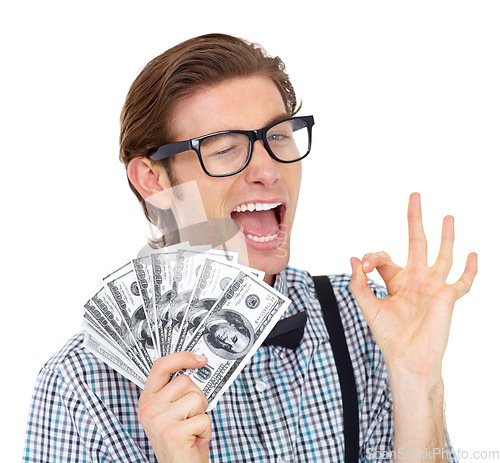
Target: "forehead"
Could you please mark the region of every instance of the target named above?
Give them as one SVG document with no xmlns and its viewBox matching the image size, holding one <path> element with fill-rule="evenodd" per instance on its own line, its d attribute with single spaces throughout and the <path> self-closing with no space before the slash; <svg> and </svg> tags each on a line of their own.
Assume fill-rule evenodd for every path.
<svg viewBox="0 0 500 463">
<path fill-rule="evenodd" d="M 277 87 L 268 76 L 256 76 L 236 78 L 225 81 L 209 87 L 204 87 L 176 103 L 173 109 L 168 132 L 172 135 L 174 140 L 185 140 L 217 131 L 233 129 L 237 130 L 258 129 L 272 122 L 281 116 L 286 117 L 286 111 L 284 103 Z"/>
</svg>

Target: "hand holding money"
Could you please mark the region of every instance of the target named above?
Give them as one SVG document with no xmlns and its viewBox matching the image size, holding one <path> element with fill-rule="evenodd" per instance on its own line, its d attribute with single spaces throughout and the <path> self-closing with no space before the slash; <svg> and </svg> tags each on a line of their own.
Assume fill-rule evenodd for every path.
<svg viewBox="0 0 500 463">
<path fill-rule="evenodd" d="M 182 369 L 194 369 L 205 366 L 208 358 L 199 356 L 186 352 L 178 352 L 158 359 L 154 363 L 143 391 L 139 400 L 139 419 L 160 463 L 184 461 L 195 462 L 209 462 L 209 444 L 211 437 L 211 420 L 205 412 L 208 406 L 208 401 L 198 386 L 186 375 L 180 375 L 170 380 L 172 374 Z"/>
<path fill-rule="evenodd" d="M 147 397 L 168 395 L 172 402 L 183 401 L 184 394 L 170 396 L 169 391 L 178 391 L 172 386 L 189 380 L 189 391 L 193 388 L 205 397 L 208 403 L 199 413 L 212 410 L 222 395 L 232 383 L 270 332 L 291 301 L 263 282 L 263 272 L 236 264 L 237 254 L 182 245 L 166 248 L 130 261 L 104 278 L 84 306 L 85 347 L 112 368 L 148 392 Z M 176 357 L 170 354 L 186 351 L 207 358 L 206 364 L 182 365 L 176 371 L 171 368 L 181 363 L 168 360 Z M 150 413 L 144 412 L 145 419 L 149 422 Z M 160 416 L 168 412 L 160 407 Z M 179 411 L 177 417 L 184 416 Z"/>
</svg>

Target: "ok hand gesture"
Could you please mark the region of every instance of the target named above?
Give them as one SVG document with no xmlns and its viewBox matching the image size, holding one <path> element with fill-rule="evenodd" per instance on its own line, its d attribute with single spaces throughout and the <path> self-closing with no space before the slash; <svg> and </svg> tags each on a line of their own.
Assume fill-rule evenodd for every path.
<svg viewBox="0 0 500 463">
<path fill-rule="evenodd" d="M 390 375 L 395 370 L 422 377 L 440 376 L 442 358 L 446 348 L 454 303 L 470 290 L 477 271 L 477 255 L 473 253 L 469 254 L 461 279 L 452 284 L 447 284 L 446 280 L 452 265 L 452 253 L 454 237 L 454 218 L 450 216 L 444 217 L 440 249 L 437 259 L 433 266 L 427 266 L 427 244 L 423 228 L 419 193 L 415 193 L 410 196 L 408 211 L 409 247 L 408 261 L 406 267 L 402 268 L 395 264 L 385 252 L 366 254 L 361 261 L 353 256 L 351 260 L 353 271 L 350 287 L 382 353 Z M 375 269 L 378 271 L 387 286 L 388 296 L 383 299 L 377 299 L 367 284 L 366 274 Z"/>
</svg>

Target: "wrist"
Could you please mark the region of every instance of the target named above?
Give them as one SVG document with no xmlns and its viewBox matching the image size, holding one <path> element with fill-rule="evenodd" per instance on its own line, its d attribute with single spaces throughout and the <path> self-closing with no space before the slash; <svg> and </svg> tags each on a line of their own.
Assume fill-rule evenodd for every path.
<svg viewBox="0 0 500 463">
<path fill-rule="evenodd" d="M 430 405 L 437 402 L 442 402 L 444 394 L 444 385 L 440 369 L 431 374 L 422 375 L 408 370 L 404 368 L 388 368 L 388 372 L 389 380 L 394 402 L 402 400 L 415 404 L 413 405 L 427 403 Z"/>
<path fill-rule="evenodd" d="M 443 410 L 444 387 L 441 375 L 431 376 L 425 376 L 402 370 L 392 370 L 389 376 L 393 400 L 393 412 L 395 429 L 394 438 L 394 448 L 409 451 L 418 451 L 441 448 L 445 446 Z"/>
</svg>

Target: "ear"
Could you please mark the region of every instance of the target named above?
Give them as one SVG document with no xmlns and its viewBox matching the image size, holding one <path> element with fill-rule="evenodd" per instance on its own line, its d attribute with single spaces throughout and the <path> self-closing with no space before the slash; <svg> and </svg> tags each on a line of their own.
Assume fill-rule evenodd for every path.
<svg viewBox="0 0 500 463">
<path fill-rule="evenodd" d="M 171 187 L 168 177 L 164 169 L 161 165 L 155 164 L 148 158 L 140 157 L 134 157 L 129 163 L 127 169 L 128 178 L 135 188 L 145 200 L 151 196 Z"/>
</svg>

